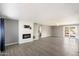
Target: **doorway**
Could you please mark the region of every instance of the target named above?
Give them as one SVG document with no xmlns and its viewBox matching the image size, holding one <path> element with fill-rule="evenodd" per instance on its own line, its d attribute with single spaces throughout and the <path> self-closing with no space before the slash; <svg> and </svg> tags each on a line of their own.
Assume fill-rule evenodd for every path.
<svg viewBox="0 0 79 59">
<path fill-rule="evenodd" d="M 39 23 L 34 23 L 33 35 L 33 39 L 36 40 L 42 39 L 41 38 L 42 34 L 42 30 L 40 29 L 42 29 L 42 25 L 38 24 Z"/>
<path fill-rule="evenodd" d="M 42 29 L 41 31 L 42 27 L 43 26 L 39 25 L 38 30 L 38 36 L 40 40 L 42 36 Z"/>
</svg>

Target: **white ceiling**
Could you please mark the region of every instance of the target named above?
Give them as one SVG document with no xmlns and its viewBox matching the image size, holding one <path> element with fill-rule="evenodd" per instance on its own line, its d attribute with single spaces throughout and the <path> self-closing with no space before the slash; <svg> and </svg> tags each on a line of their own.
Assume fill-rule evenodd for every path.
<svg viewBox="0 0 79 59">
<path fill-rule="evenodd" d="M 28 20 L 38 23 L 46 25 L 55 25 L 70 24 L 74 24 L 79 23 L 78 19 L 79 21 L 79 16 L 78 18 L 79 14 L 79 4 L 77 3 L 69 3 L 71 4 L 64 3 L 66 4 L 62 3 L 64 4 L 60 3 L 25 3 L 27 4 L 23 3 L 18 3 L 20 4 L 17 3 L 15 4 L 2 4 L 2 14 L 8 17 L 20 20 Z"/>
</svg>

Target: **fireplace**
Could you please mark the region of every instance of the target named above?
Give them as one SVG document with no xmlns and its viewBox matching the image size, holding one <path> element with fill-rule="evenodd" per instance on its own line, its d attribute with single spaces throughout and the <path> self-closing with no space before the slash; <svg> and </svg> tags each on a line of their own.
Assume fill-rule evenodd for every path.
<svg viewBox="0 0 79 59">
<path fill-rule="evenodd" d="M 23 39 L 31 38 L 31 34 L 23 34 Z"/>
</svg>

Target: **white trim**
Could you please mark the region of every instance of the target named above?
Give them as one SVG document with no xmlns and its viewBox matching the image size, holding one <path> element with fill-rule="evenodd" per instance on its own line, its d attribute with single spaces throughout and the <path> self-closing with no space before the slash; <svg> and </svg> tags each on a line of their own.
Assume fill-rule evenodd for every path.
<svg viewBox="0 0 79 59">
<path fill-rule="evenodd" d="M 31 39 L 27 40 L 23 41 L 24 40 L 20 41 L 19 40 L 19 44 L 21 44 L 34 41 L 35 40 L 29 40 Z"/>
<path fill-rule="evenodd" d="M 15 43 L 5 44 L 5 46 L 15 45 L 13 44 L 18 44 L 18 42 L 13 42 Z"/>
</svg>

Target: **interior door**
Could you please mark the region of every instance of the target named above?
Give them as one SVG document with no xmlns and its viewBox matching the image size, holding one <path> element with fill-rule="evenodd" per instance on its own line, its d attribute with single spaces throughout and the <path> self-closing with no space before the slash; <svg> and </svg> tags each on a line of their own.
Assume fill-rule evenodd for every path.
<svg viewBox="0 0 79 59">
<path fill-rule="evenodd" d="M 5 50 L 5 31 L 4 28 L 5 30 L 4 25 L 4 19 L 2 18 L 0 18 L 0 48 L 1 52 Z"/>
</svg>

